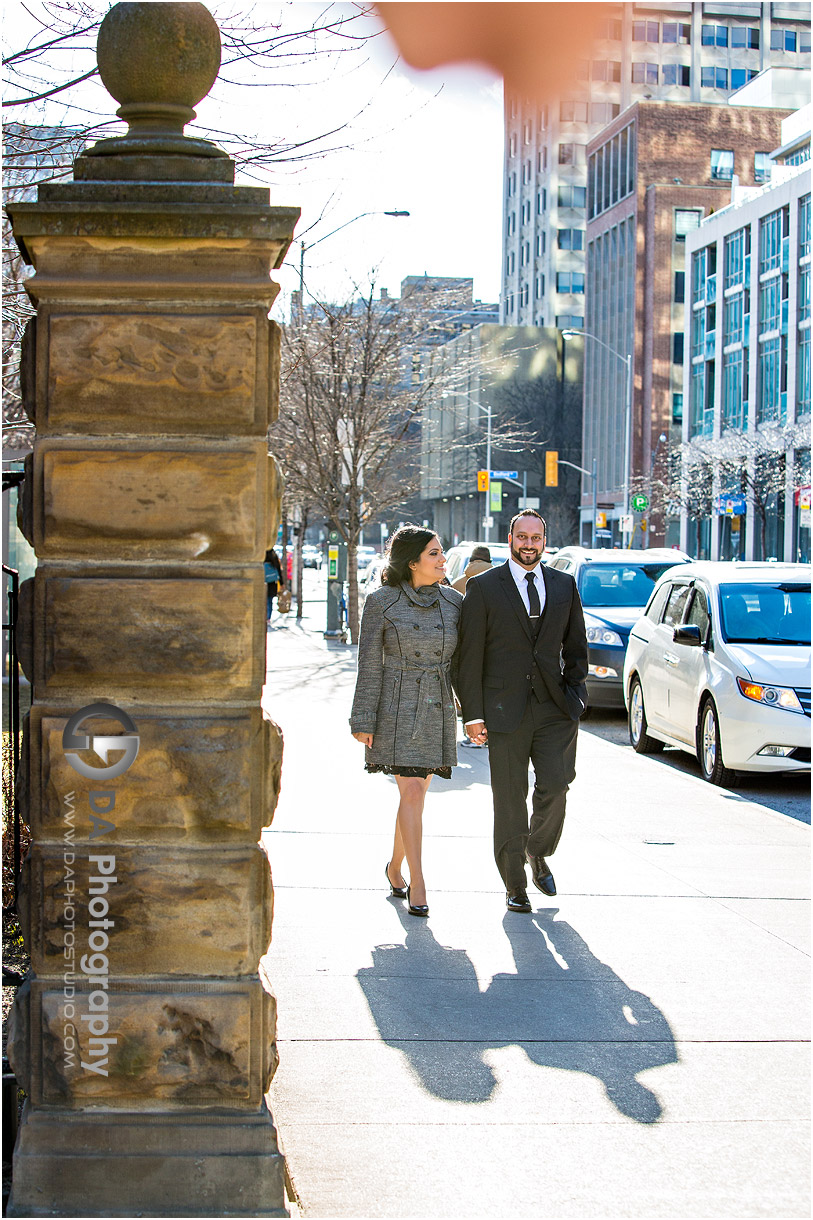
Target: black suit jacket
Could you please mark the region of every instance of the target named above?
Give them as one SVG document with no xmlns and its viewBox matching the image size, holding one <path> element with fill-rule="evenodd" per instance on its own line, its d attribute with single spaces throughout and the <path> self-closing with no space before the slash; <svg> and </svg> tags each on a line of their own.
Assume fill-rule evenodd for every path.
<svg viewBox="0 0 813 1220">
<path fill-rule="evenodd" d="M 518 727 L 525 710 L 530 690 L 535 687 L 541 699 L 550 697 L 568 717 L 576 721 L 586 708 L 587 698 L 585 682 L 588 671 L 588 654 L 582 605 L 572 575 L 543 566 L 541 570 L 547 596 L 536 642 L 525 607 L 507 562 L 469 580 L 462 609 L 460 627 L 458 688 L 465 724 L 482 719 L 490 731 L 511 732 Z"/>
</svg>

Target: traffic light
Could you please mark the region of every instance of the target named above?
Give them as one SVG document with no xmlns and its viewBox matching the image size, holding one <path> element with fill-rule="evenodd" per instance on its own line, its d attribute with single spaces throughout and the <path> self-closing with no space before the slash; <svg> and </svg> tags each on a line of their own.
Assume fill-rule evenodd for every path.
<svg viewBox="0 0 813 1220">
<path fill-rule="evenodd" d="M 489 489 L 490 478 L 489 480 L 489 472 L 486 470 L 481 470 L 477 472 L 477 480 L 478 492 L 487 492 Z"/>
<path fill-rule="evenodd" d="M 545 485 L 548 487 L 558 487 L 558 451 L 552 450 L 545 453 Z"/>
</svg>

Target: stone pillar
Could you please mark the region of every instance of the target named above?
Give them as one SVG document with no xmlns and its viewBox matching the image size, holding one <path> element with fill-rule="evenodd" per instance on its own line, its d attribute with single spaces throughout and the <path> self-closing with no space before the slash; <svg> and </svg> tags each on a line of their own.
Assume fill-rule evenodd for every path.
<svg viewBox="0 0 813 1220">
<path fill-rule="evenodd" d="M 220 69 L 220 33 L 203 4 L 122 2 L 104 18 L 98 43 L 100 74 L 130 124 L 127 135 L 97 144 L 76 160 L 72 183 L 41 185 L 37 202 L 10 207 L 16 240 L 35 272 L 27 287 L 38 311 L 24 344 L 24 398 L 38 433 L 25 488 L 24 527 L 38 554 L 38 570 L 21 597 L 24 667 L 34 689 L 25 747 L 27 796 L 34 841 L 25 869 L 22 920 L 33 967 L 14 1009 L 9 1057 L 28 1098 L 16 1149 L 11 1214 L 22 1216 L 285 1216 L 282 1157 L 264 1097 L 276 1064 L 274 995 L 258 966 L 270 940 L 272 893 L 268 863 L 257 840 L 272 816 L 278 789 L 282 736 L 260 711 L 266 639 L 263 556 L 276 534 L 279 491 L 265 436 L 278 407 L 278 331 L 267 315 L 279 288 L 268 277 L 287 251 L 299 209 L 269 206 L 267 189 L 233 185 L 234 165 L 220 149 L 182 133 Z M 113 706 L 108 718 L 85 719 L 76 732 L 119 735 L 129 716 L 140 739 L 137 757 L 122 775 L 79 774 L 67 756 L 63 733 L 71 717 L 99 701 Z M 97 745 L 73 755 L 100 769 L 119 759 Z"/>
</svg>

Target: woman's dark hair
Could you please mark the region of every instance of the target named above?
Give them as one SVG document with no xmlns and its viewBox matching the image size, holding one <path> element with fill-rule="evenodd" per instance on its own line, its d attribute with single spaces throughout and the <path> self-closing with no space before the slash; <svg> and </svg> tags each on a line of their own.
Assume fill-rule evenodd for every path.
<svg viewBox="0 0 813 1220">
<path fill-rule="evenodd" d="M 406 524 L 400 527 L 389 539 L 385 552 L 388 561 L 382 573 L 382 583 L 391 586 L 396 586 L 403 582 L 409 582 L 411 575 L 409 564 L 418 560 L 427 546 L 436 535 L 433 531 L 410 524 Z"/>
</svg>

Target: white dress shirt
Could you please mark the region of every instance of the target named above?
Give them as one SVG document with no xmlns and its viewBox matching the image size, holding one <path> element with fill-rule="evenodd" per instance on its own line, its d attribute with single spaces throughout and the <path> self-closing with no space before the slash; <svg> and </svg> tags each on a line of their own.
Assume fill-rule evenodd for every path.
<svg viewBox="0 0 813 1220">
<path fill-rule="evenodd" d="M 546 596 L 544 580 L 541 570 L 542 566 L 541 561 L 532 569 L 527 569 L 518 564 L 513 558 L 509 557 L 508 564 L 511 574 L 516 584 L 526 610 L 530 614 L 528 587 L 526 576 L 529 571 L 533 573 L 535 586 L 539 597 L 540 607 L 540 614 L 544 611 Z"/>
</svg>

